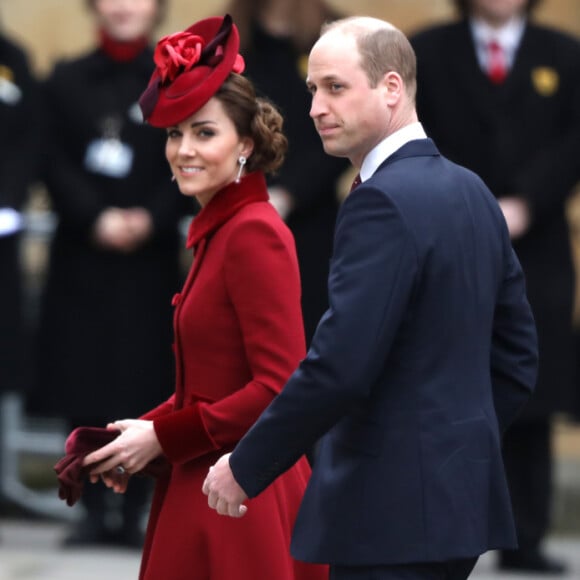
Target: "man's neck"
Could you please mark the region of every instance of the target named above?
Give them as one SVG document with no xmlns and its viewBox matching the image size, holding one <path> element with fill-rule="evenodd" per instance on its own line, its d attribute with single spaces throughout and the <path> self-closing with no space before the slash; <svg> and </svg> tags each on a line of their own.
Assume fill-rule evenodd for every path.
<svg viewBox="0 0 580 580">
<path fill-rule="evenodd" d="M 488 26 L 495 29 L 501 29 L 513 21 L 521 19 L 525 17 L 525 13 L 519 12 L 508 14 L 497 14 L 481 11 L 474 10 L 470 16 L 471 19 L 479 20 Z"/>
</svg>

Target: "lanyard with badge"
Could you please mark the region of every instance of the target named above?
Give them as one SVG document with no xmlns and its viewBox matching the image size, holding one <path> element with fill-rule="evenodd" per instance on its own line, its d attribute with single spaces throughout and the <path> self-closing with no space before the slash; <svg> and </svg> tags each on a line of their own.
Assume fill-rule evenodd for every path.
<svg viewBox="0 0 580 580">
<path fill-rule="evenodd" d="M 102 136 L 90 142 L 87 147 L 84 160 L 84 165 L 89 171 L 113 178 L 123 178 L 127 176 L 132 169 L 134 152 L 131 146 L 121 141 L 120 136 L 123 120 L 117 115 L 111 115 L 104 118 L 100 123 Z"/>
</svg>

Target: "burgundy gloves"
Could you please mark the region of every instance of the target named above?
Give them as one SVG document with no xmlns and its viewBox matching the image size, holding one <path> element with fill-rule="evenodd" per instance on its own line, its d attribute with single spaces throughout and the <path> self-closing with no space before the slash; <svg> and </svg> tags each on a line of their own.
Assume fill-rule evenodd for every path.
<svg viewBox="0 0 580 580">
<path fill-rule="evenodd" d="M 58 461 L 54 467 L 59 484 L 59 498 L 66 501 L 67 505 L 73 506 L 81 497 L 85 481 L 88 477 L 90 472 L 97 464 L 83 466 L 82 462 L 85 456 L 111 442 L 120 435 L 120 431 L 96 427 L 78 427 L 70 433 L 66 440 L 65 447 L 65 456 Z M 138 475 L 148 475 L 154 477 L 160 477 L 170 471 L 170 465 L 165 457 L 158 457 L 147 465 Z"/>
<path fill-rule="evenodd" d="M 79 427 L 72 431 L 65 441 L 65 456 L 58 461 L 54 467 L 59 483 L 59 498 L 66 501 L 67 505 L 72 506 L 80 499 L 84 485 L 84 481 L 88 476 L 92 466 L 83 466 L 82 463 L 85 456 L 112 441 L 119 435 L 120 431 L 109 430 L 104 428 L 92 427 Z"/>
</svg>

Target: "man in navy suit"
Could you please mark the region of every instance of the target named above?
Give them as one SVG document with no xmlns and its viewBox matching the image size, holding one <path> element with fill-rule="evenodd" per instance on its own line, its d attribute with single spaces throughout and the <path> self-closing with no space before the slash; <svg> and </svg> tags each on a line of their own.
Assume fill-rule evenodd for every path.
<svg viewBox="0 0 580 580">
<path fill-rule="evenodd" d="M 424 132 L 415 112 L 416 66 L 414 53 L 404 34 L 386 22 L 371 18 L 348 18 L 328 25 L 310 54 L 307 84 L 312 94 L 311 115 L 327 153 L 348 158 L 360 172 L 361 183 L 347 196 L 338 216 L 329 279 L 329 308 L 319 323 L 308 354 L 282 391 L 233 451 L 214 464 L 203 486 L 210 506 L 221 514 L 239 517 L 252 507 L 241 503 L 261 492 L 321 438 L 320 450 L 296 521 L 291 550 L 296 559 L 330 564 L 330 579 L 456 579 L 468 577 L 479 555 L 489 549 L 515 546 L 516 542 L 508 489 L 501 457 L 501 435 L 531 394 L 537 373 L 537 340 L 520 265 L 513 251 L 502 213 L 492 194 L 475 174 L 443 158 Z"/>
</svg>

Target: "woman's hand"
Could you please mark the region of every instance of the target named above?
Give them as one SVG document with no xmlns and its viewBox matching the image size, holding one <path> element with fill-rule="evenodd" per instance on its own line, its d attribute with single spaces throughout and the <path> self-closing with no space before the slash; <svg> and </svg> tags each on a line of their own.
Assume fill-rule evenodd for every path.
<svg viewBox="0 0 580 580">
<path fill-rule="evenodd" d="M 95 482 L 100 476 L 106 485 L 121 493 L 126 489 L 129 475 L 136 473 L 141 470 L 151 461 L 161 454 L 162 450 L 156 435 L 152 421 L 126 419 L 109 424 L 107 428 L 120 430 L 121 434 L 114 441 L 87 455 L 82 464 L 88 466 L 96 464 L 90 471 L 91 481 Z"/>
</svg>

